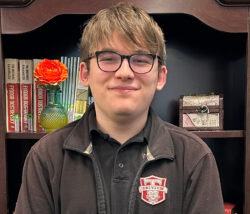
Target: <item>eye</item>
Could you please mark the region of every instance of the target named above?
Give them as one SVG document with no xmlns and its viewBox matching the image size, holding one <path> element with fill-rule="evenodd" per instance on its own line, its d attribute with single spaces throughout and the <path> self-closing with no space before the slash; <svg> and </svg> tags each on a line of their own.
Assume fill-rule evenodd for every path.
<svg viewBox="0 0 250 214">
<path fill-rule="evenodd" d="M 153 60 L 151 55 L 145 54 L 140 54 L 136 55 L 133 55 L 131 58 L 131 63 L 138 66 L 144 66 L 151 65 Z"/>
<path fill-rule="evenodd" d="M 120 61 L 120 56 L 118 54 L 110 52 L 105 52 L 101 53 L 98 57 L 99 62 L 104 63 L 116 63 Z"/>
</svg>

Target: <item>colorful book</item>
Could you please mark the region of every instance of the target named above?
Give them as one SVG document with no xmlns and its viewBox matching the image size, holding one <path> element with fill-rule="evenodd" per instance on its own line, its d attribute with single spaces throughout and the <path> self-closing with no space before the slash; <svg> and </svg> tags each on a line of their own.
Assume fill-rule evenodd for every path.
<svg viewBox="0 0 250 214">
<path fill-rule="evenodd" d="M 88 92 L 88 87 L 86 87 L 82 84 L 80 78 L 79 65 L 79 61 L 78 59 L 77 74 L 77 79 L 75 92 L 74 111 L 74 120 L 80 119 L 85 112 L 88 106 L 89 93 Z"/>
<path fill-rule="evenodd" d="M 66 104 L 67 100 L 66 92 L 68 89 L 68 79 L 67 81 L 68 77 L 66 80 L 61 83 L 61 88 L 62 94 L 61 98 L 62 96 L 62 105 L 63 105 L 66 110 L 67 108 L 67 102 Z M 68 68 L 69 65 L 68 64 L 68 57 L 61 57 L 61 62 L 65 64 Z"/>
<path fill-rule="evenodd" d="M 32 97 L 33 77 L 33 67 L 32 60 L 28 59 L 21 59 L 20 61 L 19 59 L 20 77 L 20 110 L 21 116 L 21 132 L 29 132 L 33 131 L 33 110 L 32 103 L 33 95 Z"/>
<path fill-rule="evenodd" d="M 75 95 L 72 95 L 73 89 L 72 87 L 73 83 L 73 75 L 74 77 L 73 64 L 74 62 L 73 57 L 69 57 L 68 60 L 69 60 L 68 65 L 69 63 L 68 68 L 68 77 L 66 81 L 68 82 L 68 86 L 66 91 L 67 103 L 66 101 L 67 105 L 68 116 L 69 122 L 72 122 L 73 120 L 73 103 L 71 98 Z"/>
<path fill-rule="evenodd" d="M 18 59 L 10 58 L 6 58 L 5 61 L 5 77 L 6 97 L 6 126 L 7 132 L 19 132 L 20 130 L 20 81 L 19 68 L 19 64 Z"/>
<path fill-rule="evenodd" d="M 69 121 L 70 122 L 74 121 L 75 120 L 74 117 L 75 96 L 77 84 L 78 68 L 79 68 L 80 58 L 78 57 L 71 57 L 72 63 L 72 71 L 71 69 L 72 78 L 70 80 L 70 86 L 69 91 L 71 95 L 70 99 L 70 103 L 68 111 Z"/>
<path fill-rule="evenodd" d="M 225 202 L 224 204 L 225 214 L 237 214 L 235 209 L 236 205 L 232 203 Z"/>
<path fill-rule="evenodd" d="M 62 93 L 61 94 L 61 98 L 60 96 L 61 100 L 61 104 L 65 107 L 65 97 L 63 97 L 64 93 L 64 90 L 65 86 L 64 88 L 65 81 L 64 81 L 60 83 L 60 88 Z M 66 61 L 66 57 L 62 56 L 61 55 L 60 61 L 66 65 L 67 66 L 65 62 Z"/>
<path fill-rule="evenodd" d="M 34 131 L 37 132 L 44 132 L 44 130 L 40 124 L 39 121 L 39 117 L 43 109 L 47 104 L 47 97 L 46 90 L 39 87 L 38 86 L 36 79 L 33 78 L 33 114 L 33 121 Z M 37 63 L 41 62 L 41 59 L 33 59 L 33 72 Z"/>
</svg>

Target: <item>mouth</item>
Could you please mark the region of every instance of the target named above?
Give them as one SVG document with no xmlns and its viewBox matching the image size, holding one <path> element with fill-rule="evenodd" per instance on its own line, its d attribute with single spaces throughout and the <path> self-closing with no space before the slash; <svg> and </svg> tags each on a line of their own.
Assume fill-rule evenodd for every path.
<svg viewBox="0 0 250 214">
<path fill-rule="evenodd" d="M 138 90 L 138 88 L 130 86 L 114 86 L 116 87 L 112 87 L 108 89 L 110 90 L 121 93 L 126 93 L 133 92 Z"/>
</svg>

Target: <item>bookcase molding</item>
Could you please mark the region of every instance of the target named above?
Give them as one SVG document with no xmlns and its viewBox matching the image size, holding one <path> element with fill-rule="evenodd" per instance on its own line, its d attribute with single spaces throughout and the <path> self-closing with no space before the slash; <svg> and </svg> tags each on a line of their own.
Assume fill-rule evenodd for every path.
<svg viewBox="0 0 250 214">
<path fill-rule="evenodd" d="M 235 6 L 233 7 L 238 6 L 248 6 L 250 5 L 250 1 L 248 0 L 217 0 L 217 2 L 224 6 Z"/>
<path fill-rule="evenodd" d="M 12 34 L 28 32 L 33 30 L 41 26 L 54 17 L 63 14 L 94 14 L 102 8 L 107 7 L 119 1 L 118 0 L 112 1 L 113 0 L 102 1 L 94 0 L 96 1 L 69 0 L 59 1 L 61 0 L 46 1 L 36 0 L 30 6 L 23 8 L 1 8 L 1 28 L 3 34 Z M 227 8 L 220 5 L 214 0 L 203 0 L 202 3 L 198 0 L 189 0 L 188 3 L 184 0 L 179 1 L 167 0 L 144 1 L 138 0 L 132 0 L 136 5 L 144 9 L 151 14 L 172 14 L 188 14 L 194 16 L 213 28 L 227 32 L 247 32 L 247 23 L 248 9 L 247 7 Z"/>
<path fill-rule="evenodd" d="M 8 205 L 7 196 L 7 165 L 6 146 L 6 142 L 5 135 L 6 131 L 5 112 L 5 102 L 3 101 L 1 103 L 0 101 L 0 110 L 1 108 L 0 115 L 0 164 L 0 213 L 2 214 L 6 214 L 7 212 L 7 203 Z M 4 76 L 3 67 L 4 69 L 3 60 L 2 49 L 0 49 L 0 67 L 1 71 L 0 80 L 0 98 L 1 96 L 4 101 L 5 97 L 5 91 Z M 0 37 L 0 45 L 2 46 L 1 42 L 2 40 L 1 35 Z"/>
<path fill-rule="evenodd" d="M 41 28 L 53 19 L 63 15 L 83 15 L 94 14 L 102 8 L 107 7 L 119 1 L 117 0 L 109 0 L 105 1 L 97 0 L 88 0 L 84 1 L 80 0 L 35 0 L 26 7 L 14 8 L 1 8 L 0 13 L 0 96 L 3 100 L 0 103 L 0 214 L 4 214 L 9 213 L 9 208 L 8 201 L 10 200 L 9 196 L 7 168 L 8 170 L 7 144 L 20 140 L 20 144 L 25 144 L 26 142 L 35 141 L 45 135 L 41 133 L 6 133 L 5 120 L 5 99 L 4 59 L 5 55 L 3 51 L 3 36 L 13 35 L 18 36 L 26 33 L 33 32 Z M 248 6 L 226 7 L 220 4 L 215 0 L 189 0 L 188 2 L 185 0 L 157 0 L 153 1 L 143 0 L 132 0 L 134 4 L 144 9 L 151 14 L 163 15 L 168 14 L 182 14 L 194 17 L 206 25 L 218 31 L 232 33 L 243 33 L 248 35 L 246 49 L 250 50 L 250 31 L 249 10 Z M 246 54 L 247 58 L 246 79 L 245 102 L 244 130 L 227 130 L 219 132 L 194 132 L 204 138 L 237 138 L 244 142 L 245 156 L 244 191 L 243 191 L 245 202 L 242 206 L 244 207 L 244 214 L 250 213 L 250 185 L 248 181 L 250 180 L 250 54 Z M 164 22 L 164 15 L 161 21 Z M 70 24 L 65 22 L 65 25 Z"/>
<path fill-rule="evenodd" d="M 11 8 L 20 7 L 25 7 L 32 3 L 33 0 L 0 0 L 0 6 L 3 7 L 13 7 Z"/>
</svg>

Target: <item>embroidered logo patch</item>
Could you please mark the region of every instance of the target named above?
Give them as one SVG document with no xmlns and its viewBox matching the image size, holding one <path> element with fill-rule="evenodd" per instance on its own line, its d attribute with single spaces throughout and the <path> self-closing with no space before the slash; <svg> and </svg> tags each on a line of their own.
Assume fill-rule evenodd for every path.
<svg viewBox="0 0 250 214">
<path fill-rule="evenodd" d="M 141 194 L 141 199 L 147 203 L 154 205 L 158 204 L 164 201 L 165 199 L 165 194 L 167 194 L 168 190 L 166 186 L 166 178 L 162 178 L 152 175 L 151 176 L 140 178 L 140 184 L 139 191 Z"/>
</svg>

